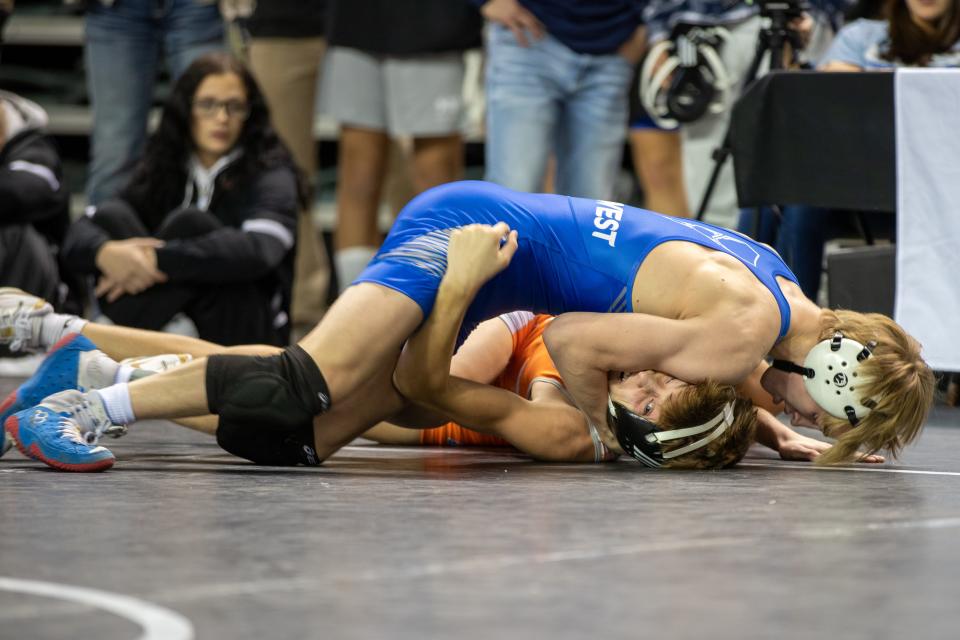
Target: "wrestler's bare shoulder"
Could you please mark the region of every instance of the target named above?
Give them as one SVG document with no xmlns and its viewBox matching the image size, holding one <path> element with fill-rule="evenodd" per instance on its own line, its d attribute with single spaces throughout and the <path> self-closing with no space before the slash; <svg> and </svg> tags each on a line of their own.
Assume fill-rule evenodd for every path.
<svg viewBox="0 0 960 640">
<path fill-rule="evenodd" d="M 721 307 L 728 311 L 728 306 L 745 307 L 776 305 L 769 291 L 739 260 L 723 252 L 712 250 L 689 242 L 676 241 L 660 244 L 646 257 L 635 278 L 633 292 L 633 310 L 668 317 L 681 318 L 706 313 Z"/>
</svg>

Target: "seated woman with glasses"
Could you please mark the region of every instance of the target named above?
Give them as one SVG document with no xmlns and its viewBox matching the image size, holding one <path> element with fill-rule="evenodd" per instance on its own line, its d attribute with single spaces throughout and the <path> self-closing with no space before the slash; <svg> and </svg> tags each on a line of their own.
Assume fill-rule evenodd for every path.
<svg viewBox="0 0 960 640">
<path fill-rule="evenodd" d="M 200 338 L 227 344 L 262 343 L 285 346 L 289 338 L 288 312 L 292 279 L 297 210 L 304 205 L 304 188 L 290 155 L 271 127 L 268 108 L 254 79 L 240 61 L 225 53 L 211 53 L 197 59 L 177 80 L 166 103 L 156 132 L 152 135 L 128 185 L 113 199 L 90 209 L 71 228 L 63 251 L 66 268 L 97 277 L 96 291 L 103 314 L 115 323 L 146 329 L 162 329 L 181 313 L 194 323 Z"/>
</svg>

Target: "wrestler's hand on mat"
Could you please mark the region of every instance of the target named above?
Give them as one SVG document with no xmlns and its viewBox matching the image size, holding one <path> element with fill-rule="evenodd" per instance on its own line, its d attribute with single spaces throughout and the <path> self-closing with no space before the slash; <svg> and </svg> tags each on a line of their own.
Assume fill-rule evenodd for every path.
<svg viewBox="0 0 960 640">
<path fill-rule="evenodd" d="M 455 287 L 467 293 L 474 293 L 491 278 L 508 266 L 518 246 L 517 231 L 511 231 L 506 223 L 500 222 L 493 226 L 476 224 L 459 228 L 452 232 L 449 245 L 447 270 L 444 277 L 444 285 Z"/>
<path fill-rule="evenodd" d="M 831 448 L 832 444 L 798 434 L 791 437 L 780 443 L 779 450 L 780 457 L 785 460 L 813 461 L 822 453 Z M 885 462 L 885 457 L 875 454 L 862 454 L 858 462 L 875 464 Z"/>
<path fill-rule="evenodd" d="M 522 6 L 518 0 L 488 0 L 480 9 L 481 13 L 485 19 L 497 23 L 510 29 L 521 46 L 525 47 L 529 45 L 527 34 L 534 40 L 540 39 L 545 32 L 544 26 L 532 13 Z"/>
</svg>

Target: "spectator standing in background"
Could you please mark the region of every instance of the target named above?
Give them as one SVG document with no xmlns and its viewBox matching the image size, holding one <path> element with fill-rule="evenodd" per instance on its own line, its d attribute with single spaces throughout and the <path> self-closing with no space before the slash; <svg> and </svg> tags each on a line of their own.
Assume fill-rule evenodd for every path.
<svg viewBox="0 0 960 640">
<path fill-rule="evenodd" d="M 724 97 L 723 110 L 717 114 L 709 112 L 696 121 L 683 124 L 680 128 L 684 178 L 689 206 L 696 212 L 713 168 L 712 153 L 721 143 L 726 132 L 733 103 L 741 92 L 747 71 L 754 56 L 761 26 L 758 5 L 744 2 L 725 2 L 717 0 L 652 0 L 645 12 L 650 46 L 654 45 L 670 37 L 678 25 L 692 25 L 705 27 L 723 26 L 729 34 L 717 52 L 733 85 Z M 727 162 L 722 170 L 705 217 L 706 221 L 731 228 L 736 224 L 739 212 L 733 179 L 732 162 Z"/>
<path fill-rule="evenodd" d="M 156 130 L 129 184 L 116 199 L 88 209 L 87 215 L 72 226 L 64 250 L 65 266 L 78 272 L 100 276 L 97 291 L 104 314 L 116 323 L 146 329 L 161 329 L 181 311 L 194 322 L 201 338 L 225 344 L 264 343 L 284 346 L 289 340 L 288 312 L 292 275 L 297 213 L 303 206 L 301 182 L 291 156 L 271 127 L 268 108 L 251 74 L 235 57 L 217 52 L 197 59 L 176 82 Z"/>
<path fill-rule="evenodd" d="M 322 89 L 325 111 L 340 123 L 337 189 L 337 220 L 334 261 L 341 291 L 353 281 L 377 251 L 381 239 L 376 223 L 388 162 L 391 137 L 412 137 L 412 180 L 415 193 L 463 177 L 463 105 L 464 51 L 480 46 L 481 18 L 473 7 L 461 0 L 370 0 L 366 2 L 331 0 L 328 18 L 328 51 Z"/>
<path fill-rule="evenodd" d="M 128 180 L 134 163 L 143 153 L 149 111 L 153 103 L 154 86 L 162 57 L 172 79 L 176 79 L 193 60 L 204 53 L 223 48 L 223 24 L 215 0 L 90 0 L 86 17 L 85 65 L 88 88 L 93 110 L 92 149 L 86 191 L 89 204 L 96 205 L 113 196 Z"/>
<path fill-rule="evenodd" d="M 68 224 L 68 193 L 62 184 L 61 163 L 55 148 L 44 132 L 48 117 L 40 106 L 26 99 L 8 92 L 0 91 L 0 285 L 16 287 L 52 301 L 60 301 L 59 279 L 55 247 L 61 246 Z"/>
<path fill-rule="evenodd" d="M 639 98 L 639 81 L 641 62 L 638 66 L 629 95 L 630 114 L 629 123 L 629 143 L 636 177 L 642 188 L 644 208 L 668 215 L 679 217 L 690 217 L 691 213 L 684 184 L 682 150 L 679 126 L 670 127 L 658 124 L 645 110 Z"/>
<path fill-rule="evenodd" d="M 613 198 L 613 184 L 622 159 L 628 115 L 627 93 L 635 66 L 644 51 L 645 37 L 640 18 L 645 2 L 637 0 L 597 0 L 588 3 L 577 0 L 472 0 L 490 24 L 486 42 L 486 96 L 487 100 L 486 179 L 514 189 L 531 192 L 541 190 L 551 153 L 556 154 L 556 192 L 566 195 L 603 199 Z"/>
<path fill-rule="evenodd" d="M 250 65 L 268 103 L 276 132 L 290 150 L 298 166 L 311 186 L 315 185 L 317 166 L 317 152 L 313 130 L 317 85 L 326 46 L 324 35 L 327 0 L 271 0 L 258 2 L 248 22 L 251 38 L 248 51 Z M 321 237 L 312 220 L 310 203 L 312 196 L 298 218 L 298 237 L 293 288 L 292 317 L 294 324 L 312 326 L 319 322 L 326 307 L 330 275 L 329 260 Z"/>
</svg>

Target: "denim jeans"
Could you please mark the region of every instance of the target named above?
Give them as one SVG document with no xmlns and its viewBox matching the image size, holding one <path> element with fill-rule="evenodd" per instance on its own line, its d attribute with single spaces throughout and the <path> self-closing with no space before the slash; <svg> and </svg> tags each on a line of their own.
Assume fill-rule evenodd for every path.
<svg viewBox="0 0 960 640">
<path fill-rule="evenodd" d="M 147 117 L 153 101 L 153 92 L 161 57 L 165 58 L 170 77 L 177 78 L 197 56 L 223 47 L 223 23 L 216 3 L 199 0 L 117 0 L 111 7 L 92 2 L 86 18 L 85 62 L 88 86 L 93 109 L 93 127 L 91 157 L 86 191 L 89 202 L 96 205 L 113 196 L 126 182 L 133 164 L 142 153 L 146 136 Z"/>
<path fill-rule="evenodd" d="M 610 199 L 624 148 L 628 112 L 627 93 L 632 77 L 632 65 L 619 55 L 593 55 L 576 53 L 549 35 L 522 48 L 508 28 L 490 24 L 487 39 L 487 107 L 486 180 L 521 191 L 541 191 L 549 154 L 554 151 L 557 160 L 556 191 L 561 194 L 598 199 Z"/>
</svg>

